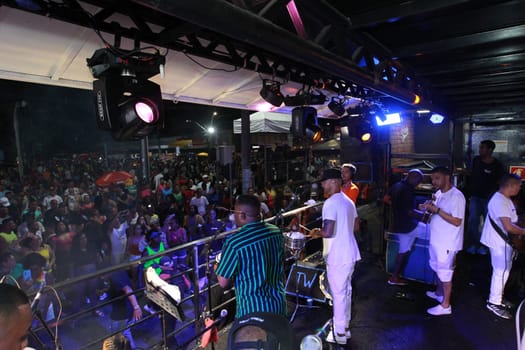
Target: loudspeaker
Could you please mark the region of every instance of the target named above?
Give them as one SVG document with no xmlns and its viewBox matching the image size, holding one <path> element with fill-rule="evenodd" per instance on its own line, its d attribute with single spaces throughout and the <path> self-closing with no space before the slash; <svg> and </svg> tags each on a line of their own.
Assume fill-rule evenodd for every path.
<svg viewBox="0 0 525 350">
<path fill-rule="evenodd" d="M 327 269 L 303 265 L 300 262 L 292 266 L 285 286 L 286 294 L 307 299 L 312 299 L 316 301 L 324 303 L 327 302 L 327 298 L 320 288 L 320 282 L 319 278 Z"/>
</svg>

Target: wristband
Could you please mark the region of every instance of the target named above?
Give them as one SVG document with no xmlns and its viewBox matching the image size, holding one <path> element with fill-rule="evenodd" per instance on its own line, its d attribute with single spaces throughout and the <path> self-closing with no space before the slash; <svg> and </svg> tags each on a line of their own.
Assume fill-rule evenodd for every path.
<svg viewBox="0 0 525 350">
<path fill-rule="evenodd" d="M 438 208 L 436 212 L 436 214 L 439 214 L 440 212 L 440 208 Z"/>
<path fill-rule="evenodd" d="M 137 304 L 135 307 L 134 305 L 134 310 L 139 310 L 140 308 L 139 304 L 138 306 Z"/>
</svg>

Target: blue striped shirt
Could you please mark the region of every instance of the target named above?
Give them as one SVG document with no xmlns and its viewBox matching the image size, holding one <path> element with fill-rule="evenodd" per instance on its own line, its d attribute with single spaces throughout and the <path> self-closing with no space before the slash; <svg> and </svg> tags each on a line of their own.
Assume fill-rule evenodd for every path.
<svg viewBox="0 0 525 350">
<path fill-rule="evenodd" d="M 236 319 L 251 312 L 273 312 L 286 316 L 286 309 L 284 287 L 284 270 L 283 266 L 284 250 L 284 237 L 278 228 L 274 225 L 259 221 L 244 225 L 239 231 L 228 238 L 223 246 L 221 258 L 216 274 L 228 279 L 235 278 L 235 283 L 237 302 Z"/>
</svg>

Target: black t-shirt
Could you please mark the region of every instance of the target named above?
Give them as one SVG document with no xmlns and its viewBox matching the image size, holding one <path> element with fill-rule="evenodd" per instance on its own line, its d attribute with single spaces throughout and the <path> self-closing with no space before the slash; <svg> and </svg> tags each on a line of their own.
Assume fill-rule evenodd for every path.
<svg viewBox="0 0 525 350">
<path fill-rule="evenodd" d="M 391 196 L 392 206 L 392 221 L 391 230 L 395 233 L 407 233 L 413 231 L 418 224 L 417 218 L 412 217 L 408 214 L 415 208 L 414 194 L 413 196 L 414 188 L 404 180 L 403 180 L 393 185 L 389 192 Z"/>
<path fill-rule="evenodd" d="M 503 164 L 496 159 L 491 163 L 484 163 L 479 156 L 473 158 L 473 162 L 470 179 L 470 195 L 472 196 L 489 199 L 491 195 L 497 191 L 499 186 L 499 181 L 504 173 Z"/>
</svg>

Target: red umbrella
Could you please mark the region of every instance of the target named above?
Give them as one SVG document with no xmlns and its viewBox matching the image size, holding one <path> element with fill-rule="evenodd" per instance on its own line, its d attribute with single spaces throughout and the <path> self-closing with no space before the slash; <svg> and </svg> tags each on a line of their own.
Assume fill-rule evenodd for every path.
<svg viewBox="0 0 525 350">
<path fill-rule="evenodd" d="M 95 181 L 96 185 L 100 187 L 105 187 L 109 186 L 113 184 L 117 184 L 126 182 L 126 180 L 131 179 L 133 179 L 133 175 L 127 172 L 123 171 L 113 171 L 115 172 L 110 172 L 103 175 Z"/>
</svg>

